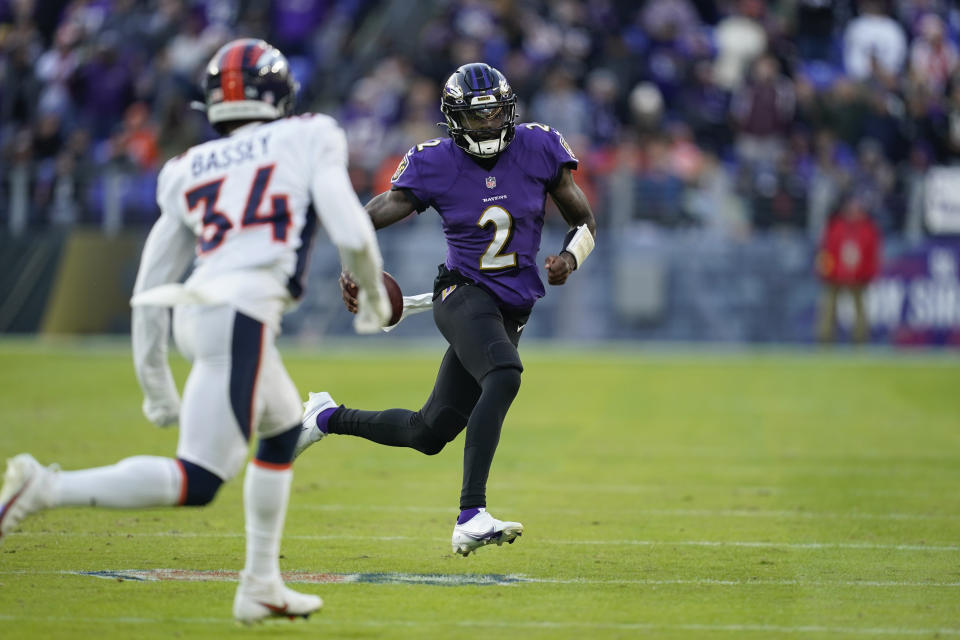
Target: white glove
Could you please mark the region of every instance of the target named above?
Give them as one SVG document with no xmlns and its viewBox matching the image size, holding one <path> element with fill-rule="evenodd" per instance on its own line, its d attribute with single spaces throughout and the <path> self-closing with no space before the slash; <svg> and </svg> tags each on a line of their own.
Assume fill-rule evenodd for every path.
<svg viewBox="0 0 960 640">
<path fill-rule="evenodd" d="M 378 333 L 384 327 L 391 317 L 391 306 L 383 284 L 379 282 L 372 297 L 369 289 L 360 288 L 358 295 L 358 310 L 355 315 L 353 324 L 355 331 L 359 334 L 369 334 Z"/>
<path fill-rule="evenodd" d="M 180 401 L 177 396 L 173 396 L 162 401 L 157 401 L 145 397 L 142 407 L 143 413 L 148 420 L 155 425 L 161 427 L 165 427 L 173 425 L 177 423 L 179 418 L 180 405 Z"/>
</svg>

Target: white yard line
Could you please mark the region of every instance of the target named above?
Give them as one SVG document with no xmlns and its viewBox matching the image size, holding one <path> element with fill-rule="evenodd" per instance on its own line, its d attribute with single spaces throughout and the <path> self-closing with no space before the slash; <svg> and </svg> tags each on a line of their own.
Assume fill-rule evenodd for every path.
<svg viewBox="0 0 960 640">
<path fill-rule="evenodd" d="M 843 549 L 901 551 L 920 551 L 953 552 L 960 551 L 960 545 L 918 545 L 861 543 L 825 542 L 793 543 L 768 541 L 705 541 L 701 540 L 667 541 L 623 539 L 621 540 L 545 540 L 539 541 L 548 544 L 604 546 L 674 546 L 719 547 L 770 548 L 781 548 L 803 550 L 820 550 Z"/>
<path fill-rule="evenodd" d="M 867 580 L 863 581 L 829 581 L 788 579 L 778 580 L 767 579 L 747 580 L 731 580 L 703 578 L 685 579 L 607 579 L 601 580 L 576 578 L 568 579 L 530 578 L 530 582 L 539 583 L 599 585 L 643 585 L 658 586 L 681 585 L 705 586 L 786 586 L 821 587 L 860 587 L 883 588 L 920 587 L 960 588 L 960 582 L 932 582 L 886 581 Z"/>
<path fill-rule="evenodd" d="M 821 625 L 717 624 L 666 624 L 635 622 L 613 623 L 556 620 L 542 621 L 451 620 L 357 620 L 349 621 L 325 619 L 318 616 L 302 624 L 354 628 L 405 628 L 410 629 L 443 627 L 517 629 L 550 629 L 565 630 L 569 629 L 623 631 L 679 631 L 735 633 L 824 634 L 882 636 L 960 636 L 960 628 L 840 627 Z M 0 621 L 16 622 L 21 621 L 67 624 L 89 624 L 102 625 L 117 624 L 136 625 L 183 624 L 234 625 L 232 618 L 190 617 L 110 617 L 37 616 L 0 614 Z"/>
<path fill-rule="evenodd" d="M 675 485 L 632 483 L 626 484 L 602 483 L 553 484 L 549 485 L 522 483 L 523 490 L 533 492 L 586 493 L 592 494 L 601 493 L 660 493 L 694 495 L 703 493 L 766 494 L 787 495 L 797 493 L 823 493 L 823 488 L 814 486 L 736 485 L 715 484 L 711 485 L 693 485 L 689 484 Z M 943 492 L 926 489 L 903 489 L 887 488 L 877 489 L 845 487 L 837 493 L 854 496 L 900 497 L 932 496 L 942 499 Z M 502 483 L 492 482 L 487 487 L 496 490 L 515 491 L 518 483 Z M 426 483 L 403 483 L 403 487 L 421 489 L 433 489 L 437 485 Z"/>
<path fill-rule="evenodd" d="M 718 517 L 828 519 L 903 520 L 916 520 L 920 521 L 950 519 L 960 519 L 960 514 L 955 513 L 935 514 L 911 513 L 830 512 L 797 510 L 733 509 L 678 509 L 630 509 L 628 514 L 643 516 L 707 517 L 712 518 Z M 457 510 L 447 507 L 427 507 L 396 505 L 335 504 L 322 504 L 296 503 L 293 508 L 297 510 L 332 511 L 362 511 L 455 514 Z M 522 508 L 524 512 L 533 513 L 600 516 L 600 512 L 582 509 L 546 508 Z M 520 510 L 520 508 L 507 506 L 506 509 Z"/>
</svg>

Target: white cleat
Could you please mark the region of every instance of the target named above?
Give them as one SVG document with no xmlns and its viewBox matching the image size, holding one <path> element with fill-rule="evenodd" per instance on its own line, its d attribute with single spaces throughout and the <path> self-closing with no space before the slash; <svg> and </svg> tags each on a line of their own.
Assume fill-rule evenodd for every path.
<svg viewBox="0 0 960 640">
<path fill-rule="evenodd" d="M 55 474 L 58 470 L 57 466 L 44 467 L 29 454 L 20 454 L 8 460 L 3 487 L 0 491 L 0 542 L 21 523 L 25 517 L 40 510 L 53 506 L 53 483 Z"/>
<path fill-rule="evenodd" d="M 511 544 L 523 533 L 523 524 L 516 522 L 505 522 L 493 518 L 484 508 L 480 508 L 478 513 L 465 523 L 455 525 L 452 537 L 452 548 L 454 553 L 460 554 L 465 557 L 478 548 L 490 544 L 501 545 L 505 542 Z"/>
<path fill-rule="evenodd" d="M 316 417 L 321 412 L 338 406 L 328 392 L 311 393 L 307 400 L 304 404 L 304 412 L 301 422 L 301 431 L 294 450 L 294 458 L 298 457 L 304 450 L 327 435 L 316 424 Z"/>
<path fill-rule="evenodd" d="M 318 596 L 296 592 L 286 587 L 279 576 L 272 579 L 261 579 L 250 576 L 245 572 L 241 572 L 240 583 L 236 592 L 233 607 L 233 615 L 238 622 L 249 625 L 274 617 L 286 617 L 292 620 L 298 617 L 307 618 L 322 607 L 324 601 Z"/>
</svg>

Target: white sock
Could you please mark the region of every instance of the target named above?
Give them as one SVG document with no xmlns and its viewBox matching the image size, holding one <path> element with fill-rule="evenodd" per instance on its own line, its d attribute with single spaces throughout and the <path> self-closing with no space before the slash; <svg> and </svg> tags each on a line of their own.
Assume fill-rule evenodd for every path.
<svg viewBox="0 0 960 640">
<path fill-rule="evenodd" d="M 292 469 L 288 467 L 284 469 L 275 469 L 262 466 L 253 459 L 247 466 L 244 482 L 244 503 L 246 526 L 246 562 L 244 572 L 259 579 L 271 579 L 279 577 L 279 551 L 292 478 Z"/>
<path fill-rule="evenodd" d="M 178 504 L 182 485 L 182 477 L 180 467 L 174 459 L 152 456 L 134 456 L 120 461 L 110 466 L 73 471 L 63 471 L 55 474 L 54 502 L 55 506 L 95 506 L 119 508 L 135 508 L 155 506 L 169 506 Z"/>
</svg>

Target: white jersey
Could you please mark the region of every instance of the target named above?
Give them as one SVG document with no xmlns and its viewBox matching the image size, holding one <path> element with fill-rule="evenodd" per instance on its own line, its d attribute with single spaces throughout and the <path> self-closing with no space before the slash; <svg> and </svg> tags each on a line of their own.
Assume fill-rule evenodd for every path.
<svg viewBox="0 0 960 640">
<path fill-rule="evenodd" d="M 229 136 L 198 145 L 165 164 L 158 178 L 157 200 L 162 212 L 146 241 L 134 290 L 132 328 L 135 366 L 148 403 L 172 405 L 176 394 L 166 357 L 169 315 L 163 308 L 180 304 L 229 305 L 279 333 L 281 315 L 300 297 L 313 233 L 319 221 L 339 250 L 347 268 L 362 278 L 373 305 L 362 306 L 354 325 L 361 331 L 377 330 L 390 311 L 380 278 L 382 261 L 371 221 L 348 181 L 346 137 L 332 118 L 321 115 L 304 115 L 263 123 L 251 123 L 234 130 Z M 195 257 L 195 270 L 184 284 L 177 282 Z"/>
<path fill-rule="evenodd" d="M 332 241 L 341 248 L 358 249 L 369 243 L 374 231 L 347 178 L 345 137 L 332 118 L 320 115 L 307 115 L 263 123 L 253 123 L 237 129 L 230 136 L 200 144 L 166 163 L 159 176 L 157 194 L 162 216 L 151 235 L 164 235 L 157 244 L 163 255 L 151 256 L 148 242 L 135 289 L 134 304 L 172 305 L 181 302 L 228 303 L 276 329 L 283 311 L 301 295 L 311 240 L 316 227 L 315 207 Z M 196 256 L 195 269 L 184 289 L 170 286 L 152 291 L 156 286 L 170 283 L 186 268 L 179 250 L 188 242 Z M 179 272 L 171 279 L 170 270 Z"/>
</svg>

